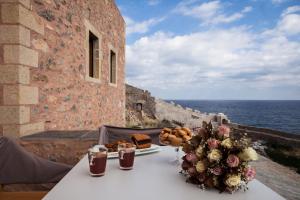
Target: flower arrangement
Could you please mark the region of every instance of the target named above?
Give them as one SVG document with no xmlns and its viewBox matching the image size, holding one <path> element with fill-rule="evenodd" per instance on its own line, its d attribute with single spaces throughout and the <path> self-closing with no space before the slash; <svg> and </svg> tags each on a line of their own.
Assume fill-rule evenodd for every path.
<svg viewBox="0 0 300 200">
<path fill-rule="evenodd" d="M 224 125 L 215 127 L 210 123 L 204 123 L 203 128 L 199 129 L 198 133 L 192 137 L 190 141 L 183 146 L 183 150 L 186 154 L 183 158 L 182 169 L 182 173 L 187 176 L 187 182 L 199 185 L 202 188 L 215 188 L 222 192 L 227 191 L 232 193 L 237 190 L 242 189 L 246 190 L 248 182 L 254 179 L 256 172 L 254 168 L 249 165 L 250 161 L 258 160 L 258 156 L 256 152 L 251 146 L 251 142 L 245 135 L 239 138 L 233 138 L 230 134 L 230 128 Z"/>
</svg>

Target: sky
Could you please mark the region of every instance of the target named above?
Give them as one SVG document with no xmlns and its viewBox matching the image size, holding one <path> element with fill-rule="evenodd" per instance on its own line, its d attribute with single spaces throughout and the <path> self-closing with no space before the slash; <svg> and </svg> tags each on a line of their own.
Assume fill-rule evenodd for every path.
<svg viewBox="0 0 300 200">
<path fill-rule="evenodd" d="M 204 0 L 115 0 L 126 22 L 126 82 L 130 84 L 150 91 L 153 96 L 164 99 L 223 99 L 246 100 L 300 100 L 300 0 L 214 0 L 210 1 Z"/>
</svg>

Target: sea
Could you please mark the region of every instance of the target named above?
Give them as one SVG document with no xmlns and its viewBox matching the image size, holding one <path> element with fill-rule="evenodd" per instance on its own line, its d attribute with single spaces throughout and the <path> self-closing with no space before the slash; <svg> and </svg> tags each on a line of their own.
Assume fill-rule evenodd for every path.
<svg viewBox="0 0 300 200">
<path fill-rule="evenodd" d="M 228 117 L 231 122 L 246 125 L 277 130 L 300 135 L 300 100 L 168 100 L 169 102 L 171 101 L 184 107 L 187 107 L 198 110 L 203 113 L 223 113 L 228 116 Z"/>
</svg>

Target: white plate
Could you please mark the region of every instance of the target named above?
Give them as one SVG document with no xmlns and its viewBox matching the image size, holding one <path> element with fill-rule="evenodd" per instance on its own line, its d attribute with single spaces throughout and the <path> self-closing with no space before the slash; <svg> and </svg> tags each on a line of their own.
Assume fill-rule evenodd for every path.
<svg viewBox="0 0 300 200">
<path fill-rule="evenodd" d="M 140 149 L 136 149 L 135 154 L 136 156 L 141 155 L 148 154 L 156 152 L 159 152 L 161 150 L 160 146 L 153 144 L 152 143 L 150 148 Z M 118 158 L 118 152 L 109 152 L 108 154 L 108 158 Z"/>
</svg>

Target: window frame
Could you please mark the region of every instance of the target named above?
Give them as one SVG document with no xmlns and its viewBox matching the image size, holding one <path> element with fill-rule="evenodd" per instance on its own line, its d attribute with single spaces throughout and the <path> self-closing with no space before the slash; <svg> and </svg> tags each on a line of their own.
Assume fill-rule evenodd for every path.
<svg viewBox="0 0 300 200">
<path fill-rule="evenodd" d="M 86 34 L 85 37 L 86 37 L 85 41 L 86 59 L 85 76 L 85 80 L 88 81 L 96 83 L 101 83 L 102 69 L 102 44 L 102 36 L 97 30 L 89 21 L 85 19 L 84 22 Z M 91 77 L 90 74 L 90 33 L 96 37 L 97 37 L 98 41 L 98 68 L 100 68 L 96 71 L 99 71 L 98 77 Z"/>
<path fill-rule="evenodd" d="M 118 53 L 114 47 L 110 44 L 109 46 L 108 61 L 108 66 L 109 74 L 108 81 L 110 86 L 112 86 L 117 87 L 118 79 Z M 111 80 L 111 52 L 114 52 L 115 56 L 115 83 L 112 83 Z"/>
</svg>

